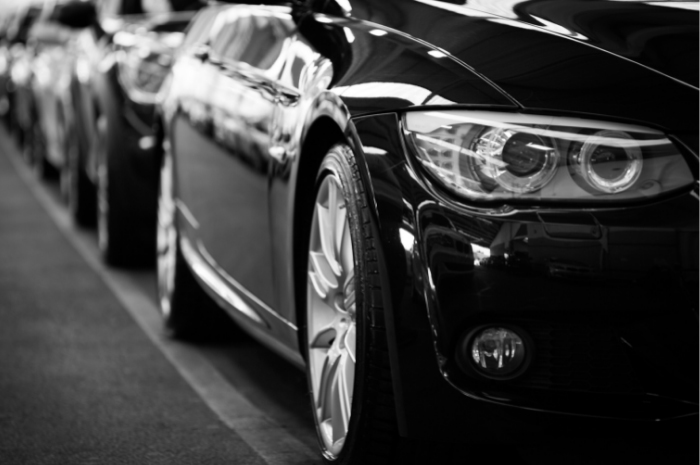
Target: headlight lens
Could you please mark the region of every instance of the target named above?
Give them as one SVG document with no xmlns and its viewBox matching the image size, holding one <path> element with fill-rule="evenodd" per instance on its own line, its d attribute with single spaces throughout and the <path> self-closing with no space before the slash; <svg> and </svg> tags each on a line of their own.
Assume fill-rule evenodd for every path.
<svg viewBox="0 0 700 465">
<path fill-rule="evenodd" d="M 581 177 L 587 186 L 604 193 L 612 193 L 621 192 L 631 187 L 640 177 L 643 165 L 643 157 L 641 148 L 637 145 L 629 134 L 619 131 L 604 130 L 596 133 L 581 144 L 577 144 L 570 153 L 569 160 L 569 166 L 573 173 Z"/>
<path fill-rule="evenodd" d="M 405 113 L 403 121 L 407 139 L 423 166 L 454 193 L 475 200 L 522 199 L 543 200 L 621 200 L 651 196 L 688 186 L 693 183 L 693 176 L 684 159 L 672 142 L 660 131 L 638 126 L 572 118 L 475 111 L 429 111 Z"/>
</svg>

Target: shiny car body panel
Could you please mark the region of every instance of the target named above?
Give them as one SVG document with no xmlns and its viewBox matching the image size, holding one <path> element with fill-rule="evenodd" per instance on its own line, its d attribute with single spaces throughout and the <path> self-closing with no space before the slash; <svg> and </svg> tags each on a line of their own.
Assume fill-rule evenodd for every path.
<svg viewBox="0 0 700 465">
<path fill-rule="evenodd" d="M 597 6 L 601 21 L 623 20 L 621 27 L 614 24 L 605 27 L 624 35 L 606 40 L 595 35 L 598 29 L 579 39 L 532 24 L 471 8 L 459 7 L 447 2 L 426 0 L 413 2 L 391 1 L 378 3 L 353 2 L 352 16 L 372 24 L 377 23 L 432 45 L 435 50 L 445 52 L 446 58 L 459 61 L 503 90 L 523 108 L 534 111 L 573 112 L 639 121 L 682 133 L 697 131 L 698 113 L 691 104 L 679 105 L 673 102 L 694 102 L 697 94 L 697 61 L 681 57 L 666 58 L 653 48 L 655 33 L 660 41 L 679 41 L 683 44 L 682 53 L 697 57 L 698 41 L 687 40 L 698 35 L 697 13 L 631 2 L 598 2 L 578 1 L 552 2 L 521 2 L 512 8 L 517 11 L 550 7 L 559 14 L 555 19 L 564 24 L 579 23 L 579 16 L 584 15 L 593 25 Z M 609 44 L 613 39 L 626 44 L 625 32 L 642 41 L 636 54 Z M 674 74 L 685 77 L 683 81 L 662 73 L 668 68 L 659 65 L 652 69 L 657 63 L 672 63 L 684 69 Z M 672 20 L 680 25 L 661 28 L 657 24 L 667 24 L 669 14 L 674 14 Z M 688 144 L 697 152 L 697 138 L 688 137 Z M 638 30 L 628 32 L 625 23 L 635 24 Z M 491 2 L 491 11 L 507 2 Z M 458 99 L 455 103 L 475 104 L 479 102 Z M 642 27 L 649 17 L 654 17 L 656 22 Z M 664 46 L 664 50 L 675 50 L 675 46 Z M 441 24 L 438 29 L 430 26 L 437 23 Z"/>
<path fill-rule="evenodd" d="M 488 109 L 505 112 L 575 115 L 658 127 L 684 143 L 684 157 L 697 176 L 697 89 L 683 82 L 687 71 L 658 67 L 646 51 L 614 50 L 605 37 L 588 40 L 567 35 L 553 27 L 554 17 L 583 14 L 583 2 L 571 1 L 540 17 L 527 8 L 552 2 L 525 2 L 512 8 L 551 22 L 537 24 L 442 2 L 422 1 L 351 2 L 352 11 L 345 12 L 331 1 L 317 11 L 285 7 L 218 6 L 200 13 L 200 19 L 214 10 L 215 20 L 182 50 L 163 89 L 159 106 L 164 147 L 174 156 L 180 224 L 189 264 L 207 290 L 251 333 L 298 365 L 303 365 L 298 336 L 300 295 L 309 205 L 319 161 L 332 142 L 343 141 L 355 150 L 379 243 L 392 372 L 402 435 L 460 441 L 466 435 L 487 441 L 495 432 L 513 440 L 526 424 L 533 435 L 568 422 L 599 433 L 603 419 L 613 420 L 608 426 L 640 424 L 649 431 L 697 417 L 698 185 L 662 197 L 601 207 L 482 204 L 456 198 L 426 174 L 405 142 L 401 113 L 426 108 Z M 487 381 L 460 365 L 459 343 L 468 330 L 486 323 L 517 327 L 528 333 L 537 354 L 525 375 L 510 382 Z M 607 8 L 626 8 L 619 2 L 587 2 L 605 14 Z M 256 52 L 249 53 L 235 34 L 247 35 Z M 646 15 L 655 7 L 635 4 Z M 573 32 L 584 35 L 585 23 Z"/>
</svg>

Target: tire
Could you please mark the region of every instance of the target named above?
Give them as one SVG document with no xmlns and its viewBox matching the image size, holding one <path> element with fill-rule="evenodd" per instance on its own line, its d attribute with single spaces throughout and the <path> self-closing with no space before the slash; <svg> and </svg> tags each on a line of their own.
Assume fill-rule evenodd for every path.
<svg viewBox="0 0 700 465">
<path fill-rule="evenodd" d="M 159 306 L 164 322 L 165 330 L 171 337 L 183 340 L 195 341 L 216 340 L 231 336 L 234 325 L 230 317 L 209 297 L 196 280 L 189 268 L 182 253 L 181 248 L 177 220 L 172 156 L 166 154 L 161 165 L 159 186 L 156 252 L 158 296 Z"/>
<path fill-rule="evenodd" d="M 313 414 L 322 455 L 329 462 L 340 465 L 353 464 L 391 464 L 400 443 L 399 439 L 381 296 L 375 240 L 369 222 L 369 214 L 364 189 L 351 149 L 344 145 L 334 145 L 324 158 L 319 171 L 309 239 L 306 288 L 304 345 Z"/>
<path fill-rule="evenodd" d="M 152 265 L 155 247 L 155 236 L 156 196 L 155 191 L 146 193 L 143 182 L 138 179 L 131 166 L 128 151 L 123 149 L 124 140 L 122 127 L 117 112 L 117 102 L 111 101 L 112 105 L 104 104 L 96 122 L 96 143 L 97 177 L 96 175 L 98 244 L 103 259 L 107 264 L 118 267 L 142 267 Z M 154 188 L 157 181 L 153 180 Z M 149 214 L 143 214 L 147 209 Z"/>
<path fill-rule="evenodd" d="M 29 130 L 29 135 L 25 137 L 25 144 L 24 149 L 25 153 L 25 157 L 31 164 L 39 179 L 44 180 L 55 180 L 58 176 L 58 171 L 48 160 L 46 156 L 46 137 L 42 129 L 38 116 L 34 113 L 33 120 L 33 124 Z"/>
<path fill-rule="evenodd" d="M 61 174 L 61 186 L 66 203 L 71 216 L 76 224 L 82 227 L 89 227 L 94 226 L 96 219 L 96 193 L 94 184 L 92 183 L 84 169 L 78 141 L 74 129 L 68 128 L 67 136 L 65 144 L 65 162 Z"/>
</svg>

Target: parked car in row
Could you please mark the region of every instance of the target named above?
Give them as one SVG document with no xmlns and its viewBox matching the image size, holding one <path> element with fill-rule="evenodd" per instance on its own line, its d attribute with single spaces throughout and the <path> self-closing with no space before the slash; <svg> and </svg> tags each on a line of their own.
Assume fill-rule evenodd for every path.
<svg viewBox="0 0 700 465">
<path fill-rule="evenodd" d="M 129 265 L 152 262 L 155 244 L 155 220 L 157 189 L 157 163 L 153 153 L 154 139 L 152 130 L 154 99 L 169 68 L 172 55 L 182 39 L 182 33 L 200 4 L 196 1 L 149 2 L 111 0 L 97 3 L 91 26 L 83 29 L 76 42 L 76 61 L 71 83 L 72 102 L 75 115 L 75 137 L 70 138 L 72 145 L 69 151 L 73 155 L 64 167 L 69 207 L 78 224 L 89 225 L 97 220 L 99 245 L 106 262 L 115 265 Z M 84 4 L 88 11 L 92 4 Z"/>
<path fill-rule="evenodd" d="M 158 277 L 160 306 L 168 329 L 180 337 L 206 334 L 219 306 L 257 339 L 307 371 L 321 454 L 331 463 L 400 463 L 409 439 L 458 443 L 518 443 L 627 434 L 660 438 L 669 431 L 698 433 L 698 5 L 690 4 L 599 1 L 454 2 L 423 0 L 312 0 L 285 6 L 215 5 L 203 11 L 194 21 L 159 96 L 158 132 L 161 154 L 158 211 Z"/>
<path fill-rule="evenodd" d="M 81 30 L 91 25 L 94 18 L 92 4 L 86 1 L 66 0 L 47 0 L 41 6 L 41 11 L 28 32 L 27 45 L 31 55 L 31 91 L 34 108 L 33 129 L 32 136 L 27 145 L 32 148 L 30 162 L 34 165 L 40 176 L 53 177 L 60 173 L 62 177 L 64 192 L 66 188 L 66 173 L 74 134 L 75 114 L 71 89 L 71 81 L 76 65 L 76 39 Z"/>
<path fill-rule="evenodd" d="M 28 162 L 35 167 L 41 177 L 53 177 L 60 172 L 64 174 L 74 125 L 74 115 L 70 83 L 75 67 L 75 40 L 79 30 L 92 24 L 94 17 L 94 6 L 87 0 L 44 0 L 18 9 L 14 14 L 8 16 L 5 37 L 8 52 L 4 54 L 4 75 L 0 79 L 5 82 L 4 89 L 7 93 L 0 97 L 0 107 L 7 105 L 6 118 L 19 143 Z"/>
<path fill-rule="evenodd" d="M 0 16 L 0 117 L 5 123 L 9 123 L 10 113 L 9 89 L 11 84 L 10 75 L 11 63 L 10 42 L 8 36 L 8 29 L 14 17 L 10 14 L 4 16 Z"/>
<path fill-rule="evenodd" d="M 33 146 L 35 131 L 36 111 L 32 89 L 32 71 L 31 67 L 33 52 L 28 43 L 28 35 L 31 27 L 41 12 L 41 8 L 36 5 L 26 5 L 17 8 L 9 18 L 5 33 L 8 49 L 7 57 L 8 61 L 6 73 L 7 77 L 6 87 L 9 106 L 8 121 L 10 129 L 15 138 L 22 148 L 25 156 L 31 160 L 34 146 Z"/>
<path fill-rule="evenodd" d="M 155 222 L 158 172 L 154 150 L 153 123 L 154 100 L 186 28 L 194 14 L 202 5 L 198 0 L 167 0 L 156 2 L 136 0 L 45 0 L 19 8 L 0 23 L 3 44 L 0 48 L 0 82 L 7 93 L 0 93 L 0 113 L 7 112 L 6 120 L 23 149 L 26 160 L 44 177 L 60 174 L 61 187 L 76 223 L 85 226 L 98 225 L 99 244 L 105 260 L 112 265 L 152 264 L 155 245 Z"/>
</svg>

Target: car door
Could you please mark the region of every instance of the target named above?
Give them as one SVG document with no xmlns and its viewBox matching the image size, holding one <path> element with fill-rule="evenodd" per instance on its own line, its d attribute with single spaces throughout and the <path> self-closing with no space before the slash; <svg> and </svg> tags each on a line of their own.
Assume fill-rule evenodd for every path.
<svg viewBox="0 0 700 465">
<path fill-rule="evenodd" d="M 177 149 L 180 195 L 196 227 L 199 251 L 224 282 L 266 311 L 262 315 L 274 314 L 274 289 L 268 204 L 269 132 L 276 98 L 275 81 L 281 70 L 281 53 L 288 33 L 285 25 L 267 8 L 232 7 L 221 13 L 223 23 L 212 41 L 199 76 L 203 77 L 195 104 L 199 129 L 192 134 L 176 130 L 175 135 Z M 192 137 L 200 139 L 196 144 Z"/>
</svg>

